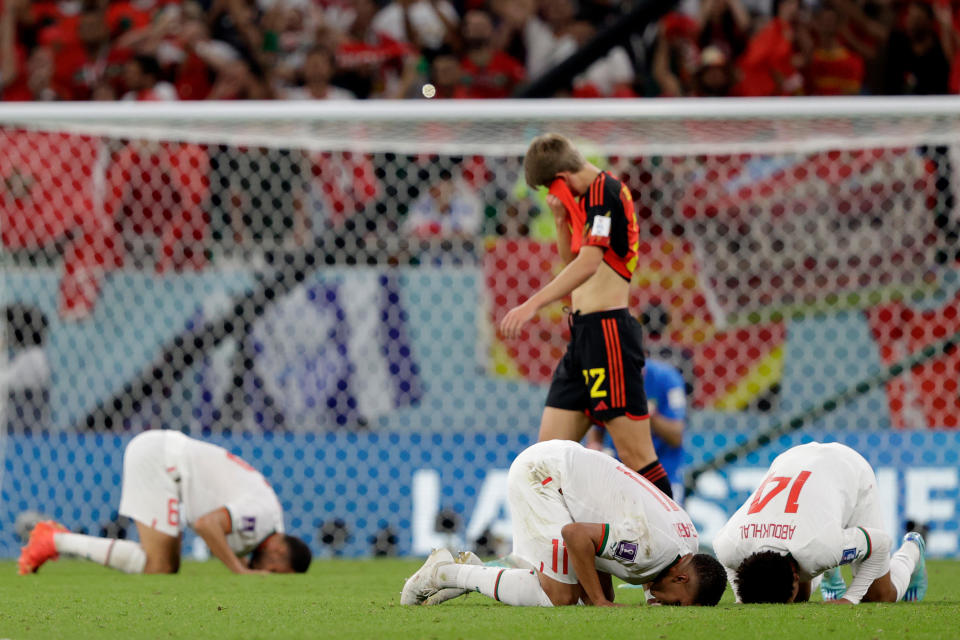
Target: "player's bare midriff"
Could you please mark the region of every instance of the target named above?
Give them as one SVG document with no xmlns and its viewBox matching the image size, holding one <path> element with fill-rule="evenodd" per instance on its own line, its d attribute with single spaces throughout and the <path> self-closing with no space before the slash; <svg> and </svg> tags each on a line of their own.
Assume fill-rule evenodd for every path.
<svg viewBox="0 0 960 640">
<path fill-rule="evenodd" d="M 572 308 L 582 314 L 627 307 L 629 299 L 629 283 L 604 262 L 600 265 L 592 276 L 572 292 Z"/>
</svg>

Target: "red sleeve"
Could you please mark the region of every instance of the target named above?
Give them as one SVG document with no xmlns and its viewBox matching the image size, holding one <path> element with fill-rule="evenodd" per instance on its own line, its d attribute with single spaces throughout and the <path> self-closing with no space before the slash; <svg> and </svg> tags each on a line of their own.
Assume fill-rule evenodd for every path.
<svg viewBox="0 0 960 640">
<path fill-rule="evenodd" d="M 612 216 L 616 213 L 615 208 L 620 207 L 620 202 L 610 202 L 606 195 L 607 175 L 602 172 L 590 186 L 583 199 L 585 210 L 585 222 L 587 229 L 586 237 L 583 243 L 589 246 L 596 246 L 606 249 L 611 248 L 612 222 Z"/>
<path fill-rule="evenodd" d="M 586 214 L 581 205 L 574 197 L 566 183 L 562 178 L 556 178 L 551 184 L 549 188 L 549 192 L 562 201 L 567 212 L 567 218 L 571 232 L 571 250 L 573 254 L 577 254 L 582 244 L 583 232 L 586 220 Z"/>
</svg>

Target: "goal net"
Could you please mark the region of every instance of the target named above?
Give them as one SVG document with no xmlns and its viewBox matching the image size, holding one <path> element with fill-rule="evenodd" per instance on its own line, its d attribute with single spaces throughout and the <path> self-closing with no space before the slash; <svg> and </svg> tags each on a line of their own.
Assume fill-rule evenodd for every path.
<svg viewBox="0 0 960 640">
<path fill-rule="evenodd" d="M 522 155 L 533 136 L 553 130 L 572 138 L 594 164 L 624 180 L 634 194 L 642 240 L 629 309 L 644 321 L 648 356 L 676 365 L 687 384 L 688 461 L 706 460 L 738 438 L 794 415 L 960 331 L 960 281 L 958 273 L 960 101 L 912 98 L 903 100 L 738 100 L 493 102 L 0 105 L 1 306 L 5 309 L 3 524 L 34 508 L 94 531 L 115 516 L 122 448 L 131 435 L 148 428 L 172 428 L 232 445 L 270 476 L 294 520 L 292 529 L 342 552 L 363 553 L 378 535 L 410 552 L 412 538 L 435 535 L 444 513 L 458 535 L 479 536 L 502 516 L 489 469 L 506 469 L 512 456 L 535 437 L 547 385 L 569 335 L 562 302 L 543 308 L 518 340 L 503 340 L 494 329 L 498 319 L 550 279 L 560 268 L 543 196 L 523 184 Z M 815 427 L 829 431 L 960 427 L 960 354 L 947 348 L 817 417 Z M 11 526 L 2 526 L 0 552 L 16 549 Z M 442 509 L 416 506 L 415 495 L 433 495 Z"/>
</svg>

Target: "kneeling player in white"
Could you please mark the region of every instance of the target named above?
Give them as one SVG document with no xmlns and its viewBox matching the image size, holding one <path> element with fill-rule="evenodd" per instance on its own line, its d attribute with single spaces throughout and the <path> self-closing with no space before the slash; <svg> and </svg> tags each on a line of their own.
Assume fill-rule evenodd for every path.
<svg viewBox="0 0 960 640">
<path fill-rule="evenodd" d="M 726 568 L 739 603 L 784 603 L 805 601 L 809 598 L 813 579 L 827 571 L 850 563 L 854 578 L 844 594 L 838 592 L 836 602 L 857 604 L 862 601 L 893 602 L 902 599 L 921 600 L 926 589 L 923 538 L 917 533 L 906 534 L 902 545 L 891 558 L 891 538 L 882 530 L 883 522 L 878 500 L 875 474 L 865 459 L 853 449 L 839 444 L 810 443 L 789 449 L 775 459 L 761 485 L 719 532 L 713 542 L 717 556 Z"/>
<path fill-rule="evenodd" d="M 19 558 L 19 573 L 23 575 L 37 571 L 42 564 L 64 553 L 85 558 L 127 573 L 176 573 L 180 565 L 181 517 L 206 542 L 211 552 L 235 573 L 279 573 L 306 572 L 311 560 L 309 548 L 299 539 L 285 534 L 282 509 L 276 495 L 263 476 L 251 466 L 222 447 L 192 439 L 181 433 L 172 431 L 148 431 L 133 438 L 124 452 L 122 490 L 119 514 L 134 519 L 141 542 L 103 538 L 72 533 L 55 522 L 41 522 L 34 529 Z M 249 554 L 249 562 L 241 561 Z"/>
<path fill-rule="evenodd" d="M 554 440 L 535 444 L 520 454 L 511 466 L 508 478 L 508 496 L 514 531 L 512 556 L 529 565 L 530 569 L 508 569 L 455 562 L 448 550 L 436 550 L 420 570 L 405 582 L 400 604 L 433 604 L 473 590 L 510 605 L 527 606 L 573 605 L 581 602 L 598 606 L 613 606 L 612 574 L 631 584 L 648 584 L 650 595 L 661 605 L 716 605 L 727 583 L 722 565 L 709 555 L 698 554 L 698 535 L 687 514 L 649 481 L 614 458 L 569 441 Z"/>
</svg>

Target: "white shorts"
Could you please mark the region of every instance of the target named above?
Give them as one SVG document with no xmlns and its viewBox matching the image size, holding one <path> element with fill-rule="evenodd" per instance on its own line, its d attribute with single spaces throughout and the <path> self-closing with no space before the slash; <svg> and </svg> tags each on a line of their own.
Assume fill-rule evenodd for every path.
<svg viewBox="0 0 960 640">
<path fill-rule="evenodd" d="M 181 531 L 180 496 L 178 461 L 179 437 L 184 437 L 179 432 L 161 431 L 148 431 L 134 437 L 125 449 L 123 463 L 122 492 L 119 513 L 167 535 L 178 537 Z"/>
<path fill-rule="evenodd" d="M 574 522 L 560 490 L 562 482 L 562 468 L 560 452 L 554 445 L 556 440 L 536 444 L 520 453 L 511 465 L 508 475 L 508 496 L 513 528 L 513 555 L 521 559 L 550 578 L 566 584 L 576 584 L 578 580 L 567 552 L 561 533 L 562 526 Z"/>
</svg>

